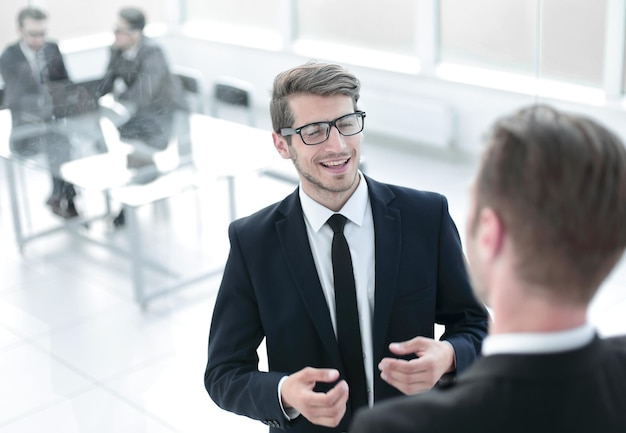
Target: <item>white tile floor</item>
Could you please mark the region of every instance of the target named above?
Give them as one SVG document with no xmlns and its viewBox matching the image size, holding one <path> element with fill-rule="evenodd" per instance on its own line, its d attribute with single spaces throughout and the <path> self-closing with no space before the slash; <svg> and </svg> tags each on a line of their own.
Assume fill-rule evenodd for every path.
<svg viewBox="0 0 626 433">
<path fill-rule="evenodd" d="M 134 303 L 128 263 L 114 253 L 66 233 L 60 233 L 29 243 L 21 255 L 16 248 L 7 194 L 5 189 L 0 196 L 1 269 L 0 276 L 0 433 L 28 433 L 38 431 L 102 433 L 107 432 L 264 432 L 268 429 L 260 423 L 222 411 L 214 405 L 204 390 L 203 382 L 207 337 L 214 298 L 219 282 L 219 276 L 207 279 L 185 289 L 155 300 L 145 313 Z M 184 194 L 167 204 L 141 210 L 142 228 L 150 233 L 151 254 L 159 257 L 183 273 L 222 263 L 227 252 L 227 214 L 225 185 L 218 182 L 197 194 Z M 429 157 L 400 149 L 366 145 L 367 173 L 379 180 L 442 192 L 448 197 L 451 213 L 462 234 L 467 206 L 467 186 L 474 170 L 474 163 L 466 159 Z M 592 305 L 590 319 L 604 335 L 626 333 L 626 262 L 622 261 Z M 238 215 L 244 215 L 281 198 L 293 189 L 290 185 L 252 175 L 238 181 Z M 48 179 L 40 173 L 28 171 L 30 201 L 33 206 L 32 227 L 41 227 L 54 221 L 41 206 L 48 191 Z M 95 223 L 88 232 L 123 246 L 124 230 L 114 232 L 107 225 Z M 98 206 L 99 198 L 82 194 L 81 205 L 90 209 Z M 150 282 L 163 282 L 163 276 L 149 275 Z M 0 177 L 4 182 L 4 169 L 2 165 Z"/>
</svg>

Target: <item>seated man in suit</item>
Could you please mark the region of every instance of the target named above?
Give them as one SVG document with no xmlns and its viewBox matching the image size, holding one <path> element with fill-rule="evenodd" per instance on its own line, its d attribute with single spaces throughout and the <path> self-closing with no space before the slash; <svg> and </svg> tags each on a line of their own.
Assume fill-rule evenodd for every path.
<svg viewBox="0 0 626 433">
<path fill-rule="evenodd" d="M 401 398 L 358 413 L 350 431 L 356 433 L 489 432 L 592 432 L 615 433 L 626 432 L 626 337 L 600 338 L 586 319 L 588 306 L 603 280 L 620 259 L 626 246 L 626 148 L 617 136 L 589 118 L 561 112 L 546 106 L 534 106 L 500 120 L 495 125 L 472 189 L 472 203 L 467 224 L 466 246 L 475 291 L 493 310 L 494 318 L 482 347 L 483 357 L 459 377 L 454 385 L 417 396 Z"/>
<path fill-rule="evenodd" d="M 467 368 L 476 358 L 487 327 L 487 312 L 472 294 L 456 227 L 448 212 L 447 200 L 439 194 L 380 183 L 358 171 L 365 114 L 357 108 L 361 83 L 352 73 L 338 65 L 312 62 L 282 72 L 275 78 L 270 107 L 275 148 L 283 158 L 292 160 L 300 179 L 299 187 L 282 201 L 231 224 L 229 231 L 231 249 L 213 312 L 204 385 L 215 402 L 224 409 L 262 421 L 275 433 L 287 428 L 293 433 L 346 432 L 355 410 L 404 393 L 418 393 L 432 388 L 437 382 Z M 270 372 L 259 371 L 257 349 L 265 337 Z M 440 340 L 433 339 L 435 322 L 446 326 Z"/>
<path fill-rule="evenodd" d="M 123 104 L 129 111 L 131 117 L 118 127 L 121 139 L 136 140 L 146 144 L 155 150 L 162 150 L 166 148 L 171 136 L 176 109 L 187 109 L 187 105 L 180 82 L 171 74 L 165 55 L 161 48 L 144 36 L 143 30 L 146 24 L 145 14 L 137 8 L 129 7 L 119 10 L 115 31 L 115 40 L 111 50 L 109 63 L 104 77 L 98 91 L 99 95 L 113 93 L 117 101 Z M 138 152 L 128 160 L 131 165 L 151 164 Z M 115 226 L 124 224 L 123 212 L 114 220 Z"/>
<path fill-rule="evenodd" d="M 64 218 L 73 218 L 78 216 L 74 201 L 76 193 L 74 187 L 61 179 L 59 172 L 60 165 L 70 159 L 71 145 L 68 137 L 58 125 L 53 125 L 54 118 L 63 114 L 64 107 L 55 105 L 50 89 L 64 86 L 70 82 L 62 56 L 56 43 L 46 40 L 47 22 L 47 14 L 39 9 L 30 7 L 21 10 L 17 17 L 20 40 L 6 49 L 0 58 L 0 73 L 5 83 L 3 104 L 11 110 L 12 120 L 11 148 L 15 153 L 27 156 L 42 152 L 47 154 L 52 175 L 52 192 L 46 203 L 54 213 Z"/>
</svg>

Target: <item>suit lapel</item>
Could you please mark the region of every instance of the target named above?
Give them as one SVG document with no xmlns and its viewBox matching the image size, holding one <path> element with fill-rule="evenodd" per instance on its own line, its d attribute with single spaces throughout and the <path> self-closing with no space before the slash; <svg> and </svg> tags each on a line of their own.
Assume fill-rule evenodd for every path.
<svg viewBox="0 0 626 433">
<path fill-rule="evenodd" d="M 340 357 L 332 324 L 329 311 L 312 255 L 297 189 L 296 191 L 286 198 L 282 203 L 279 209 L 286 217 L 276 223 L 277 232 L 283 251 L 287 266 L 306 307 L 309 315 L 329 353 L 337 365 L 341 365 Z"/>
<path fill-rule="evenodd" d="M 397 284 L 400 261 L 401 231 L 401 220 L 399 210 L 387 206 L 395 196 L 388 187 L 366 177 L 368 186 L 375 233 L 375 304 L 373 325 L 373 341 L 374 359 L 381 359 L 383 354 L 385 342 Z"/>
</svg>

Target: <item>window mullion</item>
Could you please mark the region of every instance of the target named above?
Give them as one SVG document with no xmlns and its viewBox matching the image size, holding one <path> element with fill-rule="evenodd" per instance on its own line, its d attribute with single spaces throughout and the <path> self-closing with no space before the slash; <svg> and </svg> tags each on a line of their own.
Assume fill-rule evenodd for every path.
<svg viewBox="0 0 626 433">
<path fill-rule="evenodd" d="M 617 99 L 621 98 L 623 91 L 624 76 L 626 21 L 626 3 L 622 0 L 607 0 L 607 12 L 605 42 L 604 69 L 604 89 L 607 99 Z"/>
<path fill-rule="evenodd" d="M 436 68 L 439 36 L 438 31 L 439 27 L 438 0 L 417 0 L 417 6 L 416 27 L 415 32 L 417 40 L 417 54 L 420 66 L 420 74 L 428 76 L 434 76 Z"/>
</svg>

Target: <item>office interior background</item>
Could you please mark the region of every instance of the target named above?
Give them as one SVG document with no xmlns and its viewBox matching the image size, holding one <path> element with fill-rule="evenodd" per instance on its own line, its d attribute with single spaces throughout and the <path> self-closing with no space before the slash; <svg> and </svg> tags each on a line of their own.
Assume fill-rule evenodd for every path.
<svg viewBox="0 0 626 433">
<path fill-rule="evenodd" d="M 467 187 L 489 125 L 500 116 L 529 104 L 543 103 L 592 116 L 626 139 L 626 0 L 393 0 L 382 2 L 311 0 L 150 0 L 90 2 L 76 0 L 2 1 L 1 47 L 17 40 L 15 16 L 24 5 L 38 6 L 49 12 L 49 37 L 59 42 L 71 78 L 77 82 L 100 78 L 105 71 L 117 10 L 130 5 L 143 8 L 149 21 L 145 32 L 164 48 L 170 65 L 195 71 L 201 76 L 204 102 L 210 107 L 212 83 L 219 77 L 234 77 L 252 85 L 255 126 L 269 131 L 269 92 L 276 73 L 311 59 L 341 63 L 362 79 L 361 109 L 367 112 L 365 135 L 366 171 L 380 180 L 442 192 L 449 197 L 451 213 L 463 236 Z M 3 270 L 0 274 L 0 421 L 0 432 L 28 432 L 47 427 L 66 432 L 144 431 L 149 432 L 266 431 L 264 425 L 217 409 L 203 390 L 202 380 L 212 303 L 219 281 L 218 274 L 160 298 L 144 311 L 134 303 L 128 263 L 117 255 L 62 233 L 36 241 L 19 252 L 14 242 L 11 214 L 4 184 L 0 210 Z M 201 261 L 219 266 L 228 254 L 226 194 L 218 182 L 209 189 L 172 199 L 141 214 L 143 230 L 147 227 L 169 265 L 185 270 Z M 623 259 L 594 304 L 591 320 L 603 334 L 626 333 L 626 266 Z M 295 187 L 291 183 L 251 175 L 238 180 L 238 218 L 283 197 Z M 43 204 L 48 178 L 30 170 L 32 212 L 46 214 Z M 101 236 L 123 245 L 119 232 L 106 228 Z M 3 184 L 6 167 L 0 167 Z"/>
</svg>

